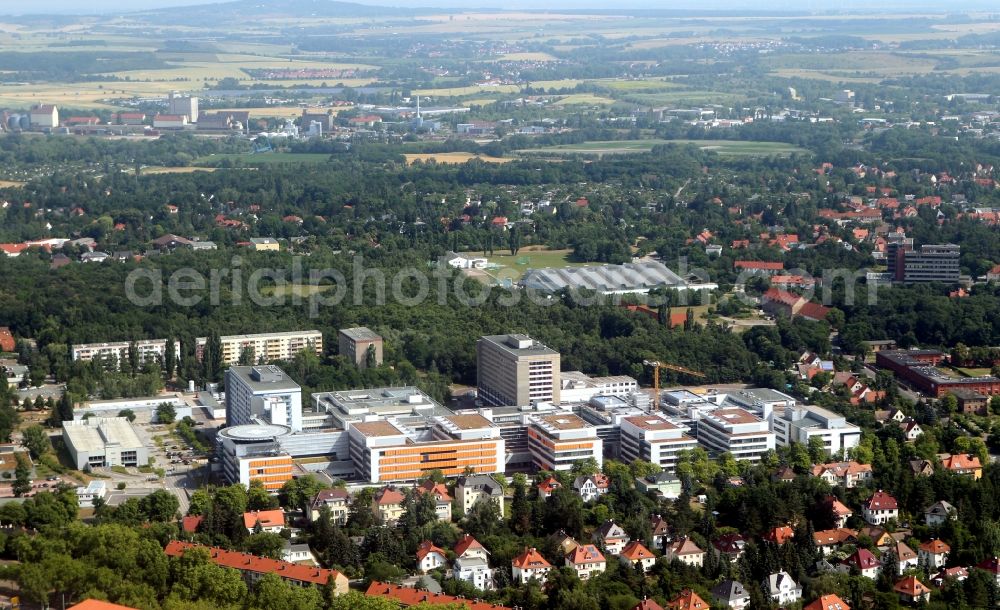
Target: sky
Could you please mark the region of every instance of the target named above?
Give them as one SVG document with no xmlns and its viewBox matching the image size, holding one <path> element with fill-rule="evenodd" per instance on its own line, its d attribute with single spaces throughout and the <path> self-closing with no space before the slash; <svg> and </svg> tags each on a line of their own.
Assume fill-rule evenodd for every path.
<svg viewBox="0 0 1000 610">
<path fill-rule="evenodd" d="M 938 0 L 883 0 L 874 5 L 868 0 L 841 0 L 835 3 L 813 0 L 758 0 L 353 0 L 361 4 L 409 7 L 462 7 L 467 8 L 502 7 L 507 9 L 542 8 L 564 9 L 569 8 L 593 9 L 598 8 L 668 8 L 717 10 L 722 9 L 776 10 L 791 9 L 823 10 L 833 8 L 843 9 L 860 8 L 870 10 L 875 6 L 881 9 L 929 9 L 950 10 L 998 8 L 994 0 L 953 0 L 945 5 Z M 129 11 L 196 4 L 210 4 L 213 0 L 35 0 L 28 2 L 21 0 L 0 0 L 0 14 L 39 13 L 123 12 L 123 8 Z"/>
</svg>

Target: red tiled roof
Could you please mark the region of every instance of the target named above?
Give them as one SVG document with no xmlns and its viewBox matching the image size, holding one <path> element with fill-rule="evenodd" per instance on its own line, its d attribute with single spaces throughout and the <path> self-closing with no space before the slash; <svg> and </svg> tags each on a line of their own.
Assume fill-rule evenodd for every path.
<svg viewBox="0 0 1000 610">
<path fill-rule="evenodd" d="M 634 562 L 646 559 L 656 558 L 643 544 L 638 541 L 632 541 L 620 552 L 620 557 L 624 557 L 629 560 Z"/>
<path fill-rule="evenodd" d="M 181 525 L 182 531 L 189 533 L 195 533 L 202 522 L 204 518 L 202 515 L 191 515 L 183 517 Z"/>
<path fill-rule="evenodd" d="M 803 610 L 851 610 L 849 605 L 848 605 L 838 596 L 834 594 L 824 595 L 803 607 Z"/>
<path fill-rule="evenodd" d="M 276 509 L 265 511 L 254 511 L 243 513 L 244 524 L 247 529 L 254 529 L 258 523 L 264 528 L 280 526 L 284 528 L 285 522 L 283 509 Z"/>
<path fill-rule="evenodd" d="M 794 530 L 788 526 L 779 526 L 771 529 L 765 536 L 765 540 L 772 542 L 778 545 L 782 545 L 794 537 Z"/>
<path fill-rule="evenodd" d="M 423 492 L 433 494 L 441 501 L 445 501 L 450 502 L 452 499 L 447 489 L 446 485 L 439 483 L 434 483 L 432 480 L 428 479 L 421 483 L 417 488 Z"/>
<path fill-rule="evenodd" d="M 663 607 L 653 600 L 649 599 L 645 599 L 631 609 L 632 610 L 664 610 Z"/>
<path fill-rule="evenodd" d="M 166 546 L 165 553 L 171 557 L 180 557 L 189 549 L 203 549 L 207 550 L 213 563 L 220 566 L 245 571 L 264 574 L 275 574 L 284 579 L 320 585 L 328 583 L 331 576 L 335 579 L 342 575 L 336 570 L 324 569 L 297 564 L 196 544 L 177 541 L 172 541 Z"/>
<path fill-rule="evenodd" d="M 738 269 L 748 269 L 765 270 L 780 271 L 784 269 L 784 263 L 782 262 L 756 261 L 744 260 L 736 260 L 733 266 Z"/>
<path fill-rule="evenodd" d="M 941 554 L 950 552 L 950 546 L 939 539 L 936 539 L 923 543 L 919 546 L 919 550 L 931 554 Z"/>
<path fill-rule="evenodd" d="M 689 589 L 685 589 L 678 596 L 667 603 L 667 609 L 672 610 L 708 610 L 710 607 L 698 594 Z"/>
<path fill-rule="evenodd" d="M 913 597 L 926 594 L 930 592 L 929 588 L 918 580 L 915 576 L 908 576 L 895 584 L 894 591 Z"/>
<path fill-rule="evenodd" d="M 376 495 L 375 500 L 376 504 L 381 506 L 401 504 L 404 501 L 405 497 L 402 493 L 391 487 L 382 488 Z"/>
<path fill-rule="evenodd" d="M 606 561 L 602 553 L 598 550 L 596 546 L 592 544 L 580 545 L 574 548 L 565 558 L 572 564 L 582 564 L 604 562 Z"/>
<path fill-rule="evenodd" d="M 880 490 L 872 495 L 870 499 L 866 503 L 866 507 L 870 510 L 898 510 L 898 505 L 896 499 L 890 495 Z"/>
<path fill-rule="evenodd" d="M 88 599 L 76 605 L 69 607 L 68 610 L 136 610 L 134 608 L 94 599 Z"/>
<path fill-rule="evenodd" d="M 469 610 L 511 610 L 510 608 L 481 601 L 451 596 L 377 581 L 373 581 L 364 595 L 372 597 L 387 597 L 395 600 L 405 607 L 412 606 L 423 603 L 436 605 L 455 604 L 463 605 Z"/>
<path fill-rule="evenodd" d="M 474 548 L 483 549 L 485 552 L 485 547 L 469 534 L 465 534 L 457 543 L 454 549 L 455 555 L 460 557 L 467 551 Z"/>
<path fill-rule="evenodd" d="M 421 560 L 431 553 L 438 553 L 443 558 L 447 558 L 446 552 L 440 548 L 435 546 L 431 540 L 425 540 L 419 544 L 416 554 L 418 561 Z"/>
<path fill-rule="evenodd" d="M 526 548 L 522 553 L 514 557 L 512 561 L 512 566 L 522 569 L 535 569 L 552 567 L 550 563 L 534 548 Z"/>
</svg>

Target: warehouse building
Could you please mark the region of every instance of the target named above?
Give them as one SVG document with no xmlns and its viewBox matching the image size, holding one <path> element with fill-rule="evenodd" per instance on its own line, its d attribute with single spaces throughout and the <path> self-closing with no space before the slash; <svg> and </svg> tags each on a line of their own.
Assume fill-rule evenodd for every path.
<svg viewBox="0 0 1000 610">
<path fill-rule="evenodd" d="M 63 421 L 63 437 L 68 450 L 78 470 L 88 470 L 94 468 L 119 466 L 130 467 L 146 466 L 149 460 L 148 450 L 141 442 L 128 419 L 121 417 L 105 418 L 93 417 L 85 420 Z"/>
</svg>

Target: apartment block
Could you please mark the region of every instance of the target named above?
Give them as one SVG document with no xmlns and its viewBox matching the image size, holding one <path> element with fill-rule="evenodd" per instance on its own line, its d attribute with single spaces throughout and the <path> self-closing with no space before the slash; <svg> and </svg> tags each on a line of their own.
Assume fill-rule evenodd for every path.
<svg viewBox="0 0 1000 610">
<path fill-rule="evenodd" d="M 770 430 L 766 421 L 741 408 L 722 408 L 703 415 L 698 423 L 697 442 L 713 454 L 729 452 L 738 460 L 746 460 L 757 463 L 763 454 L 775 448 L 775 435 Z"/>
<path fill-rule="evenodd" d="M 535 464 L 539 469 L 566 471 L 570 470 L 575 462 L 593 457 L 600 466 L 603 462 L 602 440 L 598 438 L 596 429 L 575 414 L 564 412 L 550 415 L 533 415 L 528 417 L 528 435 L 529 449 Z"/>
<path fill-rule="evenodd" d="M 71 356 L 74 361 L 85 361 L 100 360 L 114 362 L 116 367 L 120 367 L 122 362 L 128 362 L 128 355 L 130 347 L 134 343 L 138 356 L 139 362 L 155 361 L 162 362 L 166 354 L 167 339 L 155 339 L 130 342 L 126 341 L 120 342 L 80 344 L 73 345 L 71 349 Z M 175 357 L 179 360 L 181 352 L 179 343 L 174 342 Z"/>
<path fill-rule="evenodd" d="M 265 365 L 261 366 L 232 366 L 225 375 L 226 398 L 226 426 L 243 425 L 262 422 L 276 425 L 287 426 L 294 432 L 302 432 L 303 422 L 300 386 L 292 380 L 277 366 Z"/>
<path fill-rule="evenodd" d="M 354 363 L 357 367 L 362 369 L 367 368 L 370 360 L 375 367 L 381 365 L 383 361 L 383 339 L 380 335 L 365 327 L 356 327 L 354 328 L 340 329 L 338 335 L 338 353 Z"/>
<path fill-rule="evenodd" d="M 560 400 L 560 354 L 522 333 L 481 337 L 477 343 L 477 384 L 479 397 L 484 404 L 495 406 L 526 406 L 540 401 L 558 404 Z"/>
<path fill-rule="evenodd" d="M 626 462 L 642 459 L 658 465 L 666 472 L 674 472 L 679 453 L 697 447 L 697 441 L 685 434 L 685 430 L 658 414 L 626 417 L 621 420 L 621 458 Z"/>
<path fill-rule="evenodd" d="M 292 359 L 295 355 L 304 350 L 314 351 L 320 357 L 323 353 L 323 334 L 317 330 L 222 336 L 220 340 L 223 364 L 230 366 L 239 364 L 244 353 L 249 354 L 249 364 L 264 364 L 275 361 Z M 200 360 L 203 356 L 207 338 L 196 338 L 196 356 Z"/>
</svg>

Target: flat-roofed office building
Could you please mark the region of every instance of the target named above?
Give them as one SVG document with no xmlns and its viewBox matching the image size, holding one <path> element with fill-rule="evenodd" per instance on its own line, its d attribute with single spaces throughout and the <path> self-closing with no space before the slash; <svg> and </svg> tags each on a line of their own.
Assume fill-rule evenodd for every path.
<svg viewBox="0 0 1000 610">
<path fill-rule="evenodd" d="M 557 405 L 560 401 L 560 353 L 523 334 L 507 334 L 481 337 L 477 343 L 477 385 L 479 398 L 485 405 L 500 406 L 526 406 L 539 402 L 550 402 Z"/>
<path fill-rule="evenodd" d="M 121 417 L 106 418 L 95 417 L 84 419 L 63 422 L 63 437 L 68 450 L 78 470 L 87 470 L 94 468 L 118 466 L 131 467 L 144 466 L 148 464 L 149 456 L 147 447 L 140 441 L 128 419 Z"/>
</svg>

